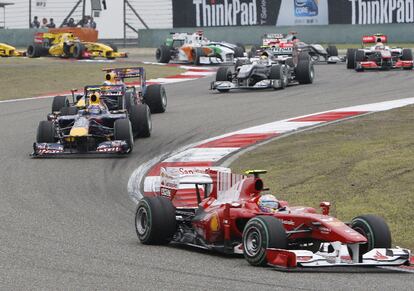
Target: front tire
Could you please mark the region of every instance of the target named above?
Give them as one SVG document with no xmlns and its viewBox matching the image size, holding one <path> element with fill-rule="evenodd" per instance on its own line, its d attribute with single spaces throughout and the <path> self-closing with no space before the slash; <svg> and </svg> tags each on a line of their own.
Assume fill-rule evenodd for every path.
<svg viewBox="0 0 414 291">
<path fill-rule="evenodd" d="M 230 68 L 226 67 L 220 67 L 217 72 L 216 75 L 216 81 L 230 81 L 231 83 L 232 77 L 232 73 Z M 229 91 L 229 89 L 217 89 L 219 92 L 224 93 Z"/>
<path fill-rule="evenodd" d="M 269 78 L 271 80 L 280 80 L 281 82 L 281 87 L 279 88 L 274 88 L 275 90 L 278 89 L 285 89 L 287 85 L 287 76 L 284 70 L 282 65 L 278 64 L 273 66 L 272 66 L 270 71 Z"/>
<path fill-rule="evenodd" d="M 141 243 L 149 245 L 168 244 L 171 240 L 176 230 L 176 224 L 175 209 L 170 200 L 164 197 L 157 196 L 155 197 L 145 197 L 139 201 L 136 212 L 135 219 L 135 225 L 137 236 Z"/>
<path fill-rule="evenodd" d="M 131 122 L 132 128 L 133 133 L 134 137 L 149 137 L 151 134 L 152 129 L 151 114 L 150 110 L 147 104 L 139 104 L 131 107 L 130 110 L 129 118 Z"/>
<path fill-rule="evenodd" d="M 131 125 L 130 120 L 126 119 L 119 119 L 115 121 L 114 126 L 114 140 L 122 140 L 127 142 L 129 146 L 131 151 L 132 151 L 134 144 L 132 129 Z"/>
<path fill-rule="evenodd" d="M 151 113 L 162 113 L 166 111 L 167 103 L 167 98 L 166 94 L 165 89 L 162 85 L 158 84 L 153 84 L 155 85 L 149 85 L 146 89 L 144 96 L 145 103 L 150 107 Z"/>
<path fill-rule="evenodd" d="M 243 250 L 245 259 L 253 266 L 265 266 L 267 263 L 266 250 L 270 248 L 287 249 L 287 237 L 286 232 L 281 221 L 274 217 L 270 216 L 257 216 L 248 221 L 244 229 L 242 237 L 243 243 Z"/>
<path fill-rule="evenodd" d="M 52 113 L 55 112 L 60 112 L 63 107 L 67 107 L 70 105 L 67 96 L 56 96 L 53 98 L 52 105 Z"/>
<path fill-rule="evenodd" d="M 355 69 L 355 61 L 356 49 L 347 49 L 346 59 L 347 69 Z"/>
<path fill-rule="evenodd" d="M 41 121 L 38 126 L 36 139 L 37 143 L 54 143 L 56 140 L 56 131 L 53 122 L 49 121 Z"/>
<path fill-rule="evenodd" d="M 297 66 L 295 70 L 296 70 L 296 78 L 300 85 L 301 84 L 309 84 L 313 83 L 314 77 L 314 66 L 312 61 L 311 60 L 309 54 L 306 58 L 304 54 L 300 53 L 299 58 Z"/>
<path fill-rule="evenodd" d="M 326 50 L 328 54 L 329 57 L 334 56 L 338 56 L 338 50 L 336 46 L 331 46 L 333 45 L 329 46 L 328 46 Z"/>
</svg>

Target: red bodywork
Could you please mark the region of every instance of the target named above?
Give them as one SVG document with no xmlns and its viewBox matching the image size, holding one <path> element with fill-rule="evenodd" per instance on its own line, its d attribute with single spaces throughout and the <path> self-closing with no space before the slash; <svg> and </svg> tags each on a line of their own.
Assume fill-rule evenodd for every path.
<svg viewBox="0 0 414 291">
<path fill-rule="evenodd" d="M 301 206 L 290 207 L 286 201 L 280 201 L 280 209 L 273 213 L 265 213 L 259 208 L 257 203 L 263 189 L 263 180 L 256 176 L 246 176 L 208 169 L 198 171 L 206 173 L 211 179 L 211 189 L 205 188 L 199 190 L 200 204 L 197 200 L 197 192 L 195 188 L 180 189 L 175 182 L 171 183 L 167 174 L 161 172 L 161 195 L 169 197 L 177 208 L 198 208 L 196 215 L 192 222 L 192 228 L 210 245 L 241 241 L 243 229 L 248 220 L 259 215 L 270 215 L 276 217 L 282 222 L 289 237 L 289 243 L 295 243 L 316 241 L 329 242 L 337 241 L 347 244 L 367 243 L 367 239 L 344 223 L 335 218 L 328 215 L 330 203 L 326 202 L 321 203 L 323 214 L 318 214 L 314 208 Z"/>
</svg>

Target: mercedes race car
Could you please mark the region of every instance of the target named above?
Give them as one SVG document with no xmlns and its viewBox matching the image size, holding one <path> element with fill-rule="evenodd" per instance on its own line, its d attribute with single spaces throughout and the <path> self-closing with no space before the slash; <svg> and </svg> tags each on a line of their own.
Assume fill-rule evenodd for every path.
<svg viewBox="0 0 414 291">
<path fill-rule="evenodd" d="M 233 89 L 264 89 L 268 88 L 279 89 L 283 89 L 290 84 L 296 83 L 299 84 L 309 84 L 313 82 L 314 76 L 314 67 L 309 55 L 303 52 L 284 58 L 274 56 L 272 51 L 264 51 L 259 58 L 251 58 L 248 60 L 237 60 L 234 74 L 231 69 L 227 67 L 223 67 L 219 68 L 216 74 L 216 81 L 211 83 L 211 89 L 221 92 L 227 92 Z"/>
<path fill-rule="evenodd" d="M 13 57 L 26 56 L 26 52 L 17 50 L 16 48 L 10 45 L 4 43 L 0 43 L 0 57 Z"/>
<path fill-rule="evenodd" d="M 94 42 L 84 42 L 79 40 L 79 38 L 70 33 L 52 33 L 48 32 L 46 33 L 36 33 L 34 43 L 27 48 L 27 57 L 34 58 L 44 56 L 52 56 L 66 58 L 87 59 L 99 57 L 107 58 L 108 59 L 123 58 L 127 57 L 127 54 L 123 52 L 118 52 L 117 46 Z"/>
<path fill-rule="evenodd" d="M 166 40 L 164 44 L 159 47 L 156 51 L 156 58 L 159 63 L 169 63 L 170 61 L 191 63 L 195 65 L 218 63 L 224 63 L 233 64 L 235 58 L 244 56 L 244 48 L 239 46 L 224 42 L 212 42 L 205 38 L 202 31 L 191 34 L 187 33 L 173 33 L 171 37 Z"/>
<path fill-rule="evenodd" d="M 368 36 L 363 36 L 362 41 L 362 49 L 347 49 L 347 69 L 354 69 L 359 72 L 361 72 L 367 69 L 380 69 L 385 70 L 396 69 L 413 70 L 413 55 L 411 49 L 407 49 L 395 47 L 390 47 L 385 45 L 388 41 L 387 36 L 382 34 L 376 34 Z M 366 46 L 369 44 L 376 44 L 372 46 Z"/>
<path fill-rule="evenodd" d="M 303 42 L 298 39 L 295 32 L 291 32 L 287 34 L 271 33 L 266 33 L 262 39 L 262 43 L 259 47 L 258 45 L 252 46 L 251 51 L 249 54 L 252 57 L 260 55 L 264 50 L 271 50 L 274 54 L 279 55 L 292 55 L 294 47 L 301 51 L 306 52 L 310 55 L 312 60 L 315 62 L 326 62 L 330 64 L 336 63 L 344 61 L 344 59 L 338 56 L 338 51 L 336 46 L 329 45 L 326 49 L 320 44 L 307 44 Z"/>
<path fill-rule="evenodd" d="M 385 221 L 380 217 L 373 215 L 361 215 L 345 223 L 329 215 L 330 203 L 322 201 L 320 214 L 313 207 L 299 206 L 291 206 L 285 201 L 279 201 L 272 195 L 266 193 L 263 181 L 259 175 L 266 171 L 247 171 L 247 176 L 231 173 L 230 169 L 222 168 L 173 168 L 161 168 L 161 182 L 159 196 L 142 198 L 138 204 L 135 217 L 136 232 L 140 242 L 147 245 L 180 244 L 214 251 L 226 254 L 243 254 L 248 263 L 254 266 L 270 266 L 282 268 L 346 266 L 397 266 L 410 264 L 411 252 L 407 249 L 391 247 L 391 234 Z"/>
</svg>

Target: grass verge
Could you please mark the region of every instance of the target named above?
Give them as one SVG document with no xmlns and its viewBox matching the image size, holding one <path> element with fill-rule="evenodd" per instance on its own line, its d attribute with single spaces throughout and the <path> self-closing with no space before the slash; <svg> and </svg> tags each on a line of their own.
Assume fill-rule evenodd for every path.
<svg viewBox="0 0 414 291">
<path fill-rule="evenodd" d="M 104 80 L 104 73 L 101 68 L 114 67 L 141 66 L 145 67 L 147 74 L 147 79 L 162 77 L 178 74 L 184 71 L 183 69 L 172 67 L 152 65 L 145 65 L 134 62 L 124 61 L 116 63 L 95 63 L 71 61 L 49 58 L 30 59 L 28 58 L 2 58 L 0 61 L 1 68 L 0 73 L 0 88 L 2 88 L 0 95 L 0 100 L 29 97 L 58 92 L 67 91 L 73 88 L 83 88 L 83 86 L 90 84 L 101 84 Z"/>
<path fill-rule="evenodd" d="M 269 171 L 265 178 L 265 182 L 279 199 L 289 201 L 290 205 L 308 205 L 317 208 L 320 201 L 330 201 L 333 205 L 330 214 L 346 221 L 362 214 L 376 214 L 385 218 L 389 225 L 393 236 L 393 244 L 414 249 L 414 210 L 414 106 L 408 106 L 403 108 L 370 115 L 327 126 L 274 141 L 244 155 L 230 166 L 237 172 L 247 169 L 264 168 Z"/>
</svg>

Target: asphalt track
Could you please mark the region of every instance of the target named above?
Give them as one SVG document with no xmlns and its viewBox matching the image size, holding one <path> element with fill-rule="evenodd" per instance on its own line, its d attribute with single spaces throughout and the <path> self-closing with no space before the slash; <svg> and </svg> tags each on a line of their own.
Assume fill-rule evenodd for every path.
<svg viewBox="0 0 414 291">
<path fill-rule="evenodd" d="M 31 159 L 29 155 L 38 123 L 50 109 L 51 99 L 46 99 L 12 103 L 0 103 L 0 172 L 0 289 L 105 289 L 176 290 L 180 289 L 279 290 L 293 289 L 298 290 L 414 290 L 413 274 L 376 271 L 367 273 L 355 269 L 347 272 L 297 273 L 279 272 L 271 269 L 250 267 L 243 258 L 224 257 L 206 252 L 169 246 L 143 246 L 137 240 L 133 224 L 135 206 L 128 197 L 127 184 L 129 176 L 137 166 L 153 157 L 187 144 L 238 129 L 273 121 L 342 107 L 414 96 L 414 72 L 403 71 L 358 73 L 346 70 L 344 65 L 317 65 L 315 85 L 289 87 L 285 91 L 236 92 L 223 95 L 208 90 L 211 78 L 166 86 L 169 100 L 168 111 L 164 114 L 153 116 L 153 134 L 152 138 L 136 140 L 134 152 L 126 159 Z"/>
</svg>

